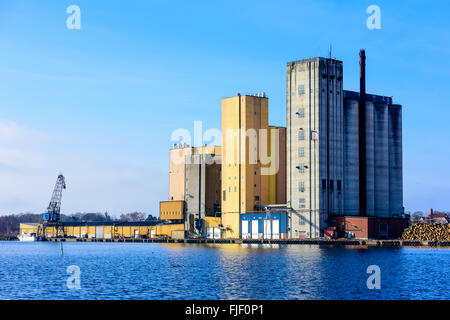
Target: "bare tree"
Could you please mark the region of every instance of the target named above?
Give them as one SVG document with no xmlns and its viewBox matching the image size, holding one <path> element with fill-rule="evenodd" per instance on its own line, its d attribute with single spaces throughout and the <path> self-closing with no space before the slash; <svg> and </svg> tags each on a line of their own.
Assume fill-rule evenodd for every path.
<svg viewBox="0 0 450 320">
<path fill-rule="evenodd" d="M 145 213 L 139 212 L 131 212 L 133 213 L 121 214 L 120 216 L 120 220 L 123 221 L 134 222 L 141 221 L 145 221 L 146 217 Z"/>
</svg>

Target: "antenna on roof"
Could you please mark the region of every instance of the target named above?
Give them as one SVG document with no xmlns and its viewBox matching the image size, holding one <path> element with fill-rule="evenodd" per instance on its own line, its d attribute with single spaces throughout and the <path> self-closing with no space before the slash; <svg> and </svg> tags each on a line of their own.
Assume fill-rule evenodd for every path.
<svg viewBox="0 0 450 320">
<path fill-rule="evenodd" d="M 332 55 L 332 46 L 330 43 L 329 50 L 329 58 L 331 61 Z"/>
</svg>

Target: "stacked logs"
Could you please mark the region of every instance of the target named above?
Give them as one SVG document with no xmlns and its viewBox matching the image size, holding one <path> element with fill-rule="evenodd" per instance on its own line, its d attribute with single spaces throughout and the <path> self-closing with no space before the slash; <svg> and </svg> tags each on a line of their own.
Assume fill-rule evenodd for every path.
<svg viewBox="0 0 450 320">
<path fill-rule="evenodd" d="M 450 224 L 431 224 L 419 223 L 411 226 L 404 230 L 403 234 L 400 240 L 414 241 L 450 241 Z"/>
</svg>

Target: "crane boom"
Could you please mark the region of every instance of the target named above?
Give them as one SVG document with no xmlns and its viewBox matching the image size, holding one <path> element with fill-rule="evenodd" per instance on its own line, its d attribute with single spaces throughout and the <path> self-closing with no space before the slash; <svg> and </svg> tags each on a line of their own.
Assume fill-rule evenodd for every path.
<svg viewBox="0 0 450 320">
<path fill-rule="evenodd" d="M 62 174 L 59 174 L 55 185 L 51 200 L 47 209 L 47 212 L 43 214 L 43 219 L 44 221 L 53 222 L 59 222 L 60 220 L 60 212 L 62 196 L 62 190 L 67 188 L 66 187 L 65 178 Z"/>
</svg>

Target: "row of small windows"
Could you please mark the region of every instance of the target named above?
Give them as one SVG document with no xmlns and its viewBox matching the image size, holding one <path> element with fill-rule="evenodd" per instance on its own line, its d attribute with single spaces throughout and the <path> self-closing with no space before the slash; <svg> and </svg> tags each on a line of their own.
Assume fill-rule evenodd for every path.
<svg viewBox="0 0 450 320">
<path fill-rule="evenodd" d="M 182 212 L 162 212 L 162 215 L 168 215 L 170 216 L 182 214 Z"/>
<path fill-rule="evenodd" d="M 299 191 L 301 192 L 305 192 L 305 183 L 304 181 L 300 181 L 299 184 Z M 341 180 L 337 180 L 337 190 L 340 191 L 342 190 L 342 182 Z M 322 179 L 322 190 L 326 190 L 327 186 L 326 181 L 326 179 Z M 330 180 L 330 186 L 329 184 L 330 190 L 334 190 L 334 180 Z"/>
<path fill-rule="evenodd" d="M 302 95 L 305 94 L 305 89 L 304 85 L 299 85 L 298 88 L 298 95 Z M 291 94 L 293 96 L 295 95 L 295 91 L 292 91 Z M 340 93 L 340 91 L 338 90 L 336 92 L 338 96 Z M 322 92 L 325 92 L 325 89 L 322 89 Z M 330 93 L 333 93 L 333 90 L 330 90 Z M 318 89 L 316 89 L 315 92 L 318 92 Z M 311 91 L 312 93 L 312 90 Z"/>
</svg>

